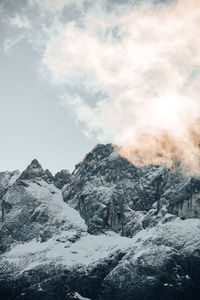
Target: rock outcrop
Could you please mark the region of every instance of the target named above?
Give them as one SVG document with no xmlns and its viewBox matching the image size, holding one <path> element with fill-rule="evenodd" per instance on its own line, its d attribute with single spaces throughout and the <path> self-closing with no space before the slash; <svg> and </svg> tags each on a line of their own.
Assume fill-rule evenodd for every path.
<svg viewBox="0 0 200 300">
<path fill-rule="evenodd" d="M 70 180 L 70 173 L 69 171 L 65 169 L 66 170 L 60 170 L 62 171 L 58 172 L 55 174 L 54 183 L 57 188 L 62 189 Z"/>
<path fill-rule="evenodd" d="M 19 178 L 19 180 L 33 180 L 36 178 L 40 178 L 47 182 L 48 183 L 53 182 L 54 178 L 50 171 L 47 169 L 48 170 L 43 170 L 43 169 L 39 162 L 35 159 L 34 159 L 26 169 L 26 170 L 23 171 Z"/>
</svg>

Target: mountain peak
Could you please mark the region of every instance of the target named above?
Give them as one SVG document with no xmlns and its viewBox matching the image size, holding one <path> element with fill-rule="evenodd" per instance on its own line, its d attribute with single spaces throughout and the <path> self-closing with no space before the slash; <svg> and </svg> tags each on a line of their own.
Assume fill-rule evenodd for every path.
<svg viewBox="0 0 200 300">
<path fill-rule="evenodd" d="M 86 154 L 83 158 L 75 167 L 75 173 L 80 166 L 81 165 L 86 165 L 92 161 L 99 161 L 106 158 L 119 149 L 116 145 L 110 143 L 108 144 L 97 144 L 91 151 Z"/>
<path fill-rule="evenodd" d="M 53 176 L 50 172 L 49 170 L 44 171 L 44 170 L 41 165 L 38 161 L 37 159 L 33 159 L 26 169 L 24 170 L 19 178 L 19 180 L 28 180 L 37 178 L 41 178 L 45 180 L 46 181 L 51 181 L 53 180 Z"/>
<path fill-rule="evenodd" d="M 36 168 L 42 169 L 42 167 L 38 161 L 37 159 L 33 159 L 30 164 L 29 164 L 27 168 L 31 168 L 38 169 Z"/>
<path fill-rule="evenodd" d="M 98 144 L 88 153 L 94 153 L 101 154 L 103 156 L 107 156 L 109 155 L 114 151 L 120 148 L 117 145 L 110 143 L 106 144 Z"/>
</svg>

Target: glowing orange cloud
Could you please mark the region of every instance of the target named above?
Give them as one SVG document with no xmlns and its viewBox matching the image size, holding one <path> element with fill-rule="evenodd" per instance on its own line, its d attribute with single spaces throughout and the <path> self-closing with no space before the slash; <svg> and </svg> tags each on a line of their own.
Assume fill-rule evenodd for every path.
<svg viewBox="0 0 200 300">
<path fill-rule="evenodd" d="M 185 162 L 189 169 L 195 172 L 199 169 L 199 134 L 200 100 L 200 6 L 199 0 L 178 0 L 162 5 L 145 4 L 132 7 L 124 7 L 119 11 L 107 13 L 97 5 L 82 20 L 83 26 L 79 26 L 74 22 L 63 24 L 56 22 L 48 41 L 43 59 L 43 65 L 51 72 L 53 81 L 58 84 L 67 83 L 76 86 L 77 82 L 82 84 L 87 93 L 102 90 L 106 96 L 91 107 L 79 93 L 76 97 L 70 100 L 77 118 L 86 124 L 89 132 L 100 129 L 102 137 L 111 137 L 114 143 L 122 145 L 120 152 L 134 162 L 142 164 L 160 163 L 171 164 L 170 160 L 176 156 L 178 160 Z"/>
<path fill-rule="evenodd" d="M 174 135 L 170 134 L 167 130 L 163 131 L 158 130 L 153 133 L 146 133 L 139 135 L 135 142 L 133 143 L 129 140 L 120 147 L 119 152 L 121 155 L 125 157 L 133 163 L 139 166 L 142 166 L 156 164 L 164 164 L 169 168 L 173 168 L 175 163 L 184 163 L 188 173 L 196 174 L 200 174 L 200 119 L 198 119 L 192 122 L 185 135 L 178 138 L 175 133 Z"/>
</svg>

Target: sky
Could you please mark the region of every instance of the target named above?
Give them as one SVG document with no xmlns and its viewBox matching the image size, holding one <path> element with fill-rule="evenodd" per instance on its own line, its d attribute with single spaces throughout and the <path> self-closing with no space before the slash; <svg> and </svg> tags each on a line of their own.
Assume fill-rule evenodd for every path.
<svg viewBox="0 0 200 300">
<path fill-rule="evenodd" d="M 200 89 L 200 41 L 198 37 L 200 33 L 200 6 L 198 0 L 91 0 L 0 0 L 0 137 L 1 143 L 0 170 L 24 169 L 35 158 L 53 173 L 63 169 L 73 170 L 75 164 L 98 143 L 112 142 L 123 146 L 122 154 L 131 160 L 140 146 L 146 150 L 141 154 L 150 162 L 154 162 L 158 155 L 174 154 L 174 147 L 186 159 L 190 156 L 195 163 L 199 159 L 196 138 L 199 127 L 200 107 L 199 93 Z M 147 133 L 151 138 L 146 144 L 146 137 L 138 142 L 138 137 Z M 171 147 L 163 145 L 163 131 L 165 139 Z M 160 141 L 154 138 L 161 135 Z M 155 151 L 148 152 L 153 147 Z M 192 136 L 188 133 L 192 129 Z"/>
</svg>

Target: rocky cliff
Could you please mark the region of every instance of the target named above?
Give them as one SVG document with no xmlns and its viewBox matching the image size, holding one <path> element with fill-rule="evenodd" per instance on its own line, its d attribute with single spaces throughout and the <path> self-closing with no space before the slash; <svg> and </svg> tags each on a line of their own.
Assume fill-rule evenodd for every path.
<svg viewBox="0 0 200 300">
<path fill-rule="evenodd" d="M 0 203 L 1 207 L 0 218 L 0 300 L 28 299 L 67 299 L 126 300 L 188 299 L 200 299 L 200 177 L 187 175 L 182 166 L 177 164 L 173 171 L 161 165 L 155 165 L 138 168 L 119 155 L 117 145 L 97 145 L 75 168 L 71 175 L 66 169 L 53 176 L 48 170 L 43 170 L 37 160 L 33 160 L 24 172 L 0 172 Z"/>
<path fill-rule="evenodd" d="M 172 171 L 161 165 L 156 165 L 139 168 L 133 165 L 118 154 L 118 148 L 113 145 L 109 144 L 107 145 L 98 145 L 89 153 L 85 157 L 82 162 L 77 165 L 74 172 L 72 173 L 70 181 L 66 184 L 63 190 L 63 195 L 64 201 L 72 207 L 78 210 L 88 226 L 88 231 L 95 234 L 109 228 L 125 236 L 133 236 L 137 230 L 140 230 L 149 223 L 155 223 L 155 219 L 159 219 L 159 214 L 165 206 L 165 211 L 185 218 L 200 218 L 200 178 L 188 175 L 183 171 L 183 167 L 179 165 Z"/>
</svg>

